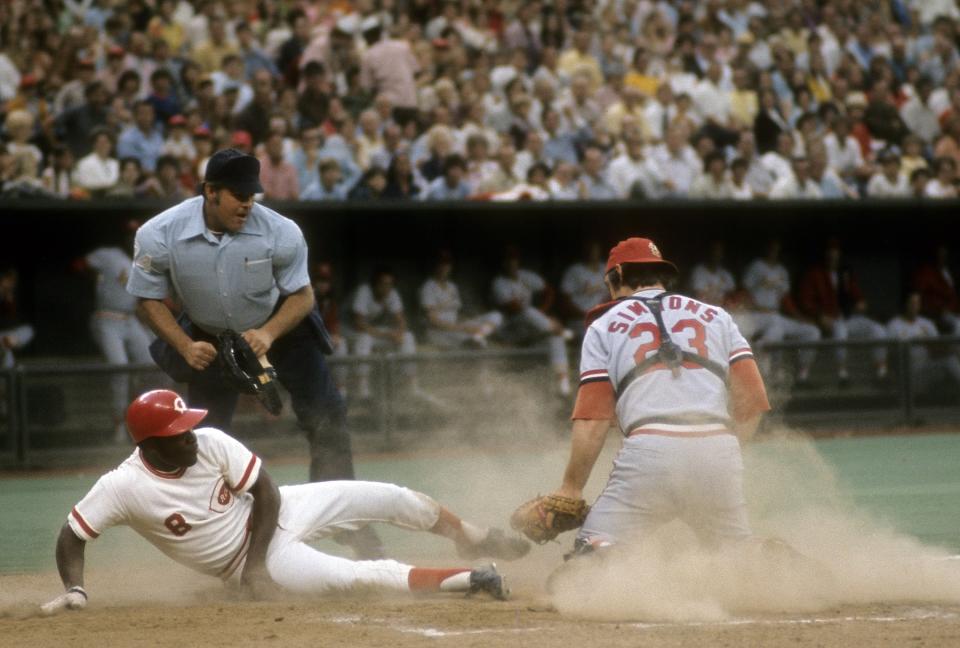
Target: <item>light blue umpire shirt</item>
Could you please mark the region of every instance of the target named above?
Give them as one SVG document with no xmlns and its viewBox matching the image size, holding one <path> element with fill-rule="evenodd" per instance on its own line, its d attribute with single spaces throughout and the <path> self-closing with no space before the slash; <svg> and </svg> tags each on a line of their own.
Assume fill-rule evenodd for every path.
<svg viewBox="0 0 960 648">
<path fill-rule="evenodd" d="M 209 334 L 215 334 L 227 328 L 240 332 L 262 326 L 270 317 L 280 296 L 290 294 L 309 285 L 306 243 L 300 229 L 293 221 L 262 205 L 254 203 L 241 230 L 235 234 L 226 232 L 218 239 L 206 226 L 203 216 L 203 196 L 188 199 L 147 221 L 137 232 L 132 269 L 127 284 L 127 291 L 138 297 L 150 299 L 178 298 L 191 321 Z"/>
</svg>

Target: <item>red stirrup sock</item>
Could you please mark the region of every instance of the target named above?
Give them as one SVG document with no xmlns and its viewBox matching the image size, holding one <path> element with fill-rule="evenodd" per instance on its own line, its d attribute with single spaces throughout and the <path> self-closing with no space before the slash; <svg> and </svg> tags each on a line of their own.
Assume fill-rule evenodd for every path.
<svg viewBox="0 0 960 648">
<path fill-rule="evenodd" d="M 467 591 L 470 586 L 470 574 L 472 570 L 468 568 L 440 569 L 412 567 L 408 575 L 408 585 L 411 591 Z"/>
</svg>

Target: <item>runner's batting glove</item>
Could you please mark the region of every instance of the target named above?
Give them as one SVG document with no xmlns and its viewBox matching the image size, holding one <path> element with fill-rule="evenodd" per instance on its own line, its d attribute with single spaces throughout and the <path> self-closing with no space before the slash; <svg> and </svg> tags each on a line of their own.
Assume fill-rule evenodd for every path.
<svg viewBox="0 0 960 648">
<path fill-rule="evenodd" d="M 50 616 L 58 613 L 66 609 L 71 610 L 79 610 L 85 608 L 89 597 L 82 586 L 73 586 L 64 593 L 51 601 L 41 606 L 41 612 L 45 615 Z"/>
</svg>

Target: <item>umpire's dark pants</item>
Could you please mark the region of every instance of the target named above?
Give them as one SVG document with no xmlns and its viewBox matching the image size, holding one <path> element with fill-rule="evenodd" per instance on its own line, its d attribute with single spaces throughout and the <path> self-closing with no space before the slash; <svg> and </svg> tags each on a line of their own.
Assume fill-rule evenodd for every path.
<svg viewBox="0 0 960 648">
<path fill-rule="evenodd" d="M 306 318 L 296 327 L 274 342 L 267 356 L 277 372 L 279 381 L 290 393 L 294 412 L 300 426 L 308 435 L 311 452 L 310 481 L 354 478 L 351 443 L 346 426 L 346 406 L 334 383 L 316 337 Z M 158 365 L 175 380 L 188 383 L 187 402 L 192 407 L 206 408 L 209 412 L 204 424 L 230 432 L 239 394 L 224 378 L 217 360 L 203 371 L 192 370 L 178 353 L 158 338 L 151 347 L 151 352 Z M 197 327 L 184 316 L 177 321 L 192 339 L 206 341 L 215 345 L 217 340 Z"/>
</svg>

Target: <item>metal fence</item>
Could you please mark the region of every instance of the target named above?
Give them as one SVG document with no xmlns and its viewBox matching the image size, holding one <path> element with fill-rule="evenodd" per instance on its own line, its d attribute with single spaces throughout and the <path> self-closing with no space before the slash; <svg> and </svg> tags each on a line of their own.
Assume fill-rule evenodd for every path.
<svg viewBox="0 0 960 648">
<path fill-rule="evenodd" d="M 960 336 L 930 340 L 867 340 L 788 342 L 766 345 L 757 349 L 759 359 L 770 353 L 781 358 L 781 374 L 788 373 L 798 350 L 817 349 L 813 389 L 798 390 L 795 385 L 768 380 L 768 389 L 778 417 L 814 425 L 836 423 L 846 411 L 849 419 L 909 426 L 926 416 L 953 423 L 960 411 L 960 362 L 957 358 Z M 368 358 L 328 357 L 331 368 L 352 371 L 361 363 L 370 366 L 374 397 L 359 405 L 351 399 L 351 430 L 378 439 L 377 449 L 397 449 L 398 433 L 424 421 L 424 412 L 411 402 L 406 386 L 410 366 L 416 366 L 418 379 L 424 389 L 448 398 L 451 406 L 444 414 L 460 428 L 500 416 L 508 417 L 516 402 L 519 380 L 534 412 L 542 408 L 545 417 L 569 415 L 569 402 L 548 412 L 554 386 L 544 348 L 531 348 L 373 355 Z M 61 363 L 42 365 L 22 365 L 0 372 L 0 465 L 23 467 L 49 466 L 53 458 L 72 463 L 82 462 L 85 454 L 111 445 L 111 377 L 121 374 L 129 377 L 132 395 L 142 389 L 174 386 L 154 365 L 110 365 L 99 363 Z M 278 426 L 296 427 L 289 406 L 279 420 L 270 418 L 252 401 L 238 411 L 237 436 L 274 435 Z M 888 347 L 889 379 L 881 384 L 870 381 L 869 350 L 878 346 Z M 836 387 L 833 354 L 840 346 L 848 349 L 852 387 L 845 390 Z"/>
</svg>

